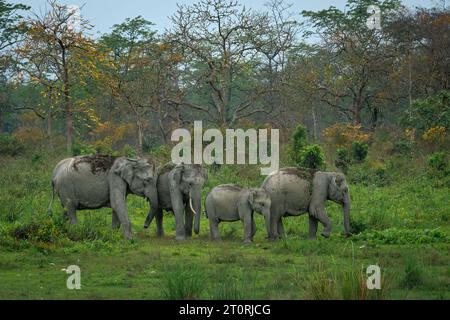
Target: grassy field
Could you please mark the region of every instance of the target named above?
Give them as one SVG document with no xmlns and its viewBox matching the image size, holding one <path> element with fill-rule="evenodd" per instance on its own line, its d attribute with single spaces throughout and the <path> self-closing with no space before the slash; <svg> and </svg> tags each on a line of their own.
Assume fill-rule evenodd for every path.
<svg viewBox="0 0 450 320">
<path fill-rule="evenodd" d="M 256 215 L 258 231 L 253 244 L 242 244 L 243 227 L 239 222 L 221 225 L 222 242 L 210 242 L 207 219 L 203 216 L 200 235 L 184 242 L 174 241 L 174 218 L 165 215 L 165 238 L 156 238 L 155 224 L 145 231 L 143 225 L 148 208 L 146 201 L 131 195 L 127 203 L 135 237 L 132 241 L 123 240 L 121 231 L 111 231 L 111 211 L 107 209 L 78 212 L 79 224 L 74 227 L 63 222 L 59 200 L 54 206 L 53 216 L 46 213 L 50 195 L 50 173 L 58 158 L 38 156 L 32 158 L 0 158 L 0 299 L 253 299 L 450 299 L 450 188 L 443 186 L 418 170 L 409 170 L 407 163 L 387 171 L 386 175 L 372 180 L 363 177 L 356 171 L 351 173 L 352 217 L 352 226 L 357 234 L 348 239 L 343 237 L 342 214 L 339 206 L 330 203 L 327 209 L 334 225 L 331 239 L 307 240 L 308 221 L 306 216 L 285 219 L 286 239 L 275 242 L 267 242 L 262 216 Z M 249 186 L 258 186 L 264 178 L 258 175 L 258 168 L 245 167 L 226 167 L 210 172 L 210 178 L 204 190 L 204 197 L 213 186 L 222 183 L 238 183 Z M 380 266 L 382 274 L 382 290 L 366 290 L 366 267 L 375 264 Z M 67 290 L 66 285 L 67 274 L 64 269 L 74 264 L 81 268 L 81 290 Z"/>
</svg>

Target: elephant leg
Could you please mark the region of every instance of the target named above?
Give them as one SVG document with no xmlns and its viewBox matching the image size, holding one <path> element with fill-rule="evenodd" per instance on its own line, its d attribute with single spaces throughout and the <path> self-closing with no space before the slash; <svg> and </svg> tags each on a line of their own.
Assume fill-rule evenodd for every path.
<svg viewBox="0 0 450 320">
<path fill-rule="evenodd" d="M 151 223 L 158 211 L 158 208 L 151 207 L 150 211 L 146 218 L 144 225 L 144 228 L 147 229 Z"/>
<path fill-rule="evenodd" d="M 113 209 L 112 214 L 112 228 L 114 229 L 118 229 L 120 226 L 120 221 L 118 217 L 116 212 Z"/>
<path fill-rule="evenodd" d="M 68 205 L 67 208 L 67 217 L 68 217 L 71 224 L 77 224 L 76 207 L 73 205 Z"/>
<path fill-rule="evenodd" d="M 189 238 L 193 237 L 192 236 L 192 234 L 193 220 L 194 214 L 191 209 L 189 204 L 188 202 L 185 206 L 185 236 Z"/>
<path fill-rule="evenodd" d="M 252 241 L 252 224 L 253 220 L 251 215 L 249 216 L 245 216 L 243 221 L 244 225 L 244 242 L 247 243 L 251 243 Z"/>
<path fill-rule="evenodd" d="M 281 215 L 280 215 L 275 214 L 270 216 L 270 230 L 272 234 L 270 238 L 272 240 L 280 239 L 281 238 L 281 234 L 279 232 L 278 225 L 281 219 Z"/>
<path fill-rule="evenodd" d="M 185 240 L 185 229 L 184 218 L 185 214 L 184 212 L 185 206 L 183 200 L 183 196 L 179 190 L 171 190 L 170 194 L 171 198 L 172 209 L 174 213 L 175 217 L 176 231 L 176 240 Z"/>
<path fill-rule="evenodd" d="M 131 224 L 128 217 L 126 205 L 125 207 L 125 196 L 123 195 L 118 194 L 116 195 L 111 195 L 110 200 L 112 209 L 115 211 L 120 223 L 121 224 L 123 228 L 124 236 L 126 239 L 132 239 Z"/>
<path fill-rule="evenodd" d="M 157 235 L 158 237 L 162 237 L 164 236 L 163 219 L 163 213 L 162 209 L 158 209 L 155 215 L 156 217 L 156 221 Z"/>
<path fill-rule="evenodd" d="M 254 218 L 252 220 L 252 228 L 251 235 L 252 241 L 256 233 L 256 224 Z"/>
<path fill-rule="evenodd" d="M 279 205 L 272 203 L 272 205 L 270 209 L 270 219 L 269 217 L 270 225 L 270 234 L 268 235 L 268 239 L 272 241 L 278 239 L 280 236 L 278 228 L 278 223 L 282 216 L 284 212 L 284 208 L 280 205 Z"/>
<path fill-rule="evenodd" d="M 270 224 L 271 234 L 269 237 L 270 240 L 275 240 L 279 238 L 278 227 L 278 222 L 281 218 L 279 215 L 275 213 L 276 214 L 271 214 L 270 219 Z"/>
<path fill-rule="evenodd" d="M 325 211 L 324 210 L 320 212 L 319 211 L 318 219 L 322 224 L 324 227 L 324 228 L 321 234 L 323 237 L 327 238 L 330 236 L 331 230 L 331 222 Z"/>
<path fill-rule="evenodd" d="M 318 227 L 318 219 L 317 219 L 309 214 L 309 238 L 311 239 L 315 239 Z"/>
<path fill-rule="evenodd" d="M 286 236 L 283 223 L 282 218 L 280 217 L 277 224 L 278 236 L 281 238 L 285 238 Z"/>
<path fill-rule="evenodd" d="M 220 221 L 217 219 L 211 218 L 209 219 L 210 227 L 210 234 L 212 239 L 215 240 L 220 240 L 220 236 L 218 226 Z"/>
<path fill-rule="evenodd" d="M 176 240 L 185 240 L 185 234 L 184 219 L 183 212 L 176 212 L 175 214 L 176 232 Z"/>
</svg>

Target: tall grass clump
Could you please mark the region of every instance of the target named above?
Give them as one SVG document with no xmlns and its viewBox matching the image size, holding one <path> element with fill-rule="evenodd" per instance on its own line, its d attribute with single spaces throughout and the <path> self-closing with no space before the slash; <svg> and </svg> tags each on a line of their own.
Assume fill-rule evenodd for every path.
<svg viewBox="0 0 450 320">
<path fill-rule="evenodd" d="M 227 274 L 225 270 L 220 270 L 217 275 L 216 281 L 213 282 L 213 285 L 210 289 L 209 293 L 210 299 L 217 300 L 240 300 L 244 299 L 245 286 L 244 283 L 244 278 L 234 276 Z"/>
<path fill-rule="evenodd" d="M 258 277 L 258 273 L 254 269 L 250 274 L 246 268 L 242 268 L 240 273 L 230 274 L 228 268 L 219 268 L 214 277 L 213 286 L 209 290 L 209 298 L 215 300 L 234 300 L 253 299 L 257 298 L 256 285 Z"/>
<path fill-rule="evenodd" d="M 356 261 L 354 255 L 354 249 L 352 245 L 352 261 L 350 267 L 335 264 L 326 267 L 321 261 L 310 266 L 310 275 L 307 280 L 306 293 L 306 298 L 316 300 L 360 300 L 387 299 L 390 289 L 389 281 L 386 281 L 386 277 L 382 274 L 380 279 L 381 285 L 380 289 L 369 289 L 367 285 L 368 276 L 363 265 L 357 267 Z"/>
<path fill-rule="evenodd" d="M 412 254 L 409 254 L 404 257 L 405 266 L 404 264 L 403 272 L 400 276 L 400 285 L 402 288 L 411 289 L 418 287 L 424 284 L 425 280 L 425 273 L 422 265 L 418 261 Z"/>
<path fill-rule="evenodd" d="M 205 287 L 204 275 L 199 270 L 192 266 L 185 266 L 181 265 L 168 270 L 164 275 L 162 281 L 162 298 L 169 300 L 186 300 L 199 299 L 206 288 Z"/>
</svg>

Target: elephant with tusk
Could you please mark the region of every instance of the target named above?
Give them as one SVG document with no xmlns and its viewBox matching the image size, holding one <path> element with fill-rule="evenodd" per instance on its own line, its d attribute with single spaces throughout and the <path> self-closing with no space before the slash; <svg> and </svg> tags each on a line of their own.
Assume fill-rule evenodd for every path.
<svg viewBox="0 0 450 320">
<path fill-rule="evenodd" d="M 66 213 L 72 224 L 77 223 L 76 210 L 93 209 L 105 207 L 111 207 L 113 211 L 112 216 L 112 228 L 117 228 L 122 224 L 125 237 L 129 239 L 132 237 L 131 227 L 126 206 L 126 196 L 131 193 L 144 197 L 150 202 L 152 207 L 158 205 L 158 199 L 156 186 L 157 178 L 155 165 L 152 160 L 144 158 L 138 159 L 132 159 L 124 157 L 116 157 L 105 155 L 96 155 L 92 156 L 78 156 L 64 159 L 55 166 L 52 177 L 52 198 L 49 205 L 49 212 L 51 209 L 55 193 L 57 194 Z"/>
<path fill-rule="evenodd" d="M 194 219 L 194 232 L 198 235 L 200 226 L 201 204 L 201 199 L 202 189 L 208 177 L 206 171 L 201 165 L 189 164 L 177 164 L 169 163 L 157 169 L 158 179 L 157 183 L 158 195 L 158 206 L 153 206 L 145 221 L 144 228 L 148 228 L 154 218 L 156 217 L 157 231 L 157 236 L 163 236 L 163 210 L 171 211 L 175 214 L 176 230 L 176 240 L 182 240 L 192 236 L 192 227 Z"/>
<path fill-rule="evenodd" d="M 325 201 L 330 200 L 342 205 L 343 209 L 344 227 L 346 236 L 350 236 L 350 208 L 351 202 L 349 188 L 344 175 L 337 172 L 324 172 L 307 169 L 293 167 L 280 169 L 267 176 L 261 187 L 269 193 L 271 198 L 270 219 L 270 226 L 269 239 L 275 239 L 284 235 L 284 230 L 282 222 L 282 217 L 291 216 L 296 216 L 309 212 L 309 238 L 315 238 L 319 221 L 325 227 L 321 236 L 329 237 L 331 230 L 331 222 L 325 211 Z"/>
</svg>

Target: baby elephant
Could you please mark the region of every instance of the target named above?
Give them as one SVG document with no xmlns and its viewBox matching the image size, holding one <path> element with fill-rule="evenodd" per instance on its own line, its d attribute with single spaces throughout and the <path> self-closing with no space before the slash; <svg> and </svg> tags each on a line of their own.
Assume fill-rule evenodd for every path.
<svg viewBox="0 0 450 320">
<path fill-rule="evenodd" d="M 270 221 L 269 217 L 271 202 L 269 194 L 264 189 L 258 188 L 245 188 L 238 185 L 230 184 L 216 186 L 208 195 L 205 202 L 205 210 L 210 223 L 210 231 L 212 239 L 216 240 L 220 240 L 218 225 L 221 221 L 225 221 L 229 222 L 241 220 L 244 225 L 244 242 L 248 243 L 252 241 L 253 237 L 256 232 L 256 227 L 253 216 L 253 211 L 256 211 L 264 215 L 266 221 Z"/>
</svg>

